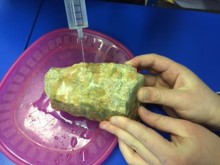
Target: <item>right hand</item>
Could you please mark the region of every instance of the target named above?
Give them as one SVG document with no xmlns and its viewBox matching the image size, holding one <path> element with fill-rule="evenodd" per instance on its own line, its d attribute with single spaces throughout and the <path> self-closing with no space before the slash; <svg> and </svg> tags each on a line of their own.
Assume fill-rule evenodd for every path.
<svg viewBox="0 0 220 165">
<path fill-rule="evenodd" d="M 146 86 L 141 88 L 138 92 L 138 98 L 141 102 L 145 103 L 149 103 L 160 104 L 164 106 L 167 113 L 175 116 L 190 120 L 198 123 L 214 127 L 220 128 L 220 97 L 214 92 L 197 76 L 191 71 L 187 68 L 182 65 L 175 62 L 165 57 L 153 54 L 149 54 L 135 57 L 126 63 L 131 65 L 139 70 L 146 70 L 150 71 L 153 75 L 146 74 Z"/>
</svg>

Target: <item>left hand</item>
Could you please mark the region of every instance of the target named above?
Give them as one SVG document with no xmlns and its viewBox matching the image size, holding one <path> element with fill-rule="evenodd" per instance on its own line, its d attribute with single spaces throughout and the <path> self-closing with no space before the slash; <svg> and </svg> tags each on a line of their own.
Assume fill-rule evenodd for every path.
<svg viewBox="0 0 220 165">
<path fill-rule="evenodd" d="M 144 122 L 150 126 L 157 129 L 171 134 L 171 142 L 166 139 L 153 129 L 138 122 L 121 116 L 117 116 L 111 117 L 110 121 L 104 121 L 100 123 L 100 128 L 101 128 L 117 136 L 118 137 L 119 145 L 121 151 L 128 164 L 137 165 L 147 164 L 154 165 L 165 164 L 163 165 L 184 164 L 188 165 L 193 164 L 219 164 L 220 160 L 220 138 L 216 135 L 204 127 L 186 120 L 172 118 L 167 116 L 162 115 L 153 113 L 141 106 L 139 109 L 139 115 Z"/>
</svg>

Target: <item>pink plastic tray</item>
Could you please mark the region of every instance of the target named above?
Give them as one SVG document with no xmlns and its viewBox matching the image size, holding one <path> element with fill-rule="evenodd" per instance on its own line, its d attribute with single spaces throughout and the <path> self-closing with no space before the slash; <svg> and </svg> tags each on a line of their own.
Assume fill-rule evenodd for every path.
<svg viewBox="0 0 220 165">
<path fill-rule="evenodd" d="M 2 81 L 0 88 L 0 149 L 12 160 L 17 164 L 41 164 L 45 165 L 70 164 L 101 164 L 109 155 L 117 143 L 117 139 L 112 135 L 98 128 L 98 122 L 88 120 L 82 117 L 74 117 L 62 112 L 56 111 L 51 108 L 49 100 L 44 92 L 44 74 L 52 67 L 62 67 L 69 66 L 82 61 L 81 48 L 76 35 L 76 31 L 71 31 L 67 29 L 60 29 L 47 34 L 34 43 L 30 48 L 26 50 L 13 66 Z M 83 39 L 86 62 L 110 62 L 121 63 L 133 57 L 132 53 L 128 49 L 118 42 L 110 37 L 95 31 L 84 29 L 85 38 Z"/>
</svg>

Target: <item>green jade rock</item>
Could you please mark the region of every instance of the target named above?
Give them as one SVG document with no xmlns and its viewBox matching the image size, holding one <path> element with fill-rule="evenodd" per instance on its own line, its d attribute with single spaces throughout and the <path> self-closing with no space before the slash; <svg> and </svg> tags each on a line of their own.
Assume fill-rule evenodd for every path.
<svg viewBox="0 0 220 165">
<path fill-rule="evenodd" d="M 137 98 L 137 90 L 145 84 L 145 80 L 143 75 L 138 73 L 136 69 L 130 65 L 125 64 L 105 63 L 79 63 L 69 67 L 61 68 L 52 68 L 46 73 L 45 78 L 45 91 L 47 95 L 50 99 L 52 108 L 56 110 L 64 111 L 74 116 L 82 116 L 87 118 L 91 120 L 101 121 L 105 120 L 109 120 L 110 116 L 120 115 L 128 117 L 132 119 L 137 119 L 138 114 L 137 111 L 139 104 L 140 104 Z"/>
</svg>

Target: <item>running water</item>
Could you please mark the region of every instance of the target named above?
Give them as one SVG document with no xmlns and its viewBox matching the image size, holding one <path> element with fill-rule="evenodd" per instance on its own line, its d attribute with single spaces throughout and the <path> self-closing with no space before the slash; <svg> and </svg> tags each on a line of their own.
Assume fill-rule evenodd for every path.
<svg viewBox="0 0 220 165">
<path fill-rule="evenodd" d="M 85 60 L 85 55 L 83 42 L 83 38 L 79 38 L 81 47 L 82 59 L 83 62 L 87 62 Z"/>
</svg>

